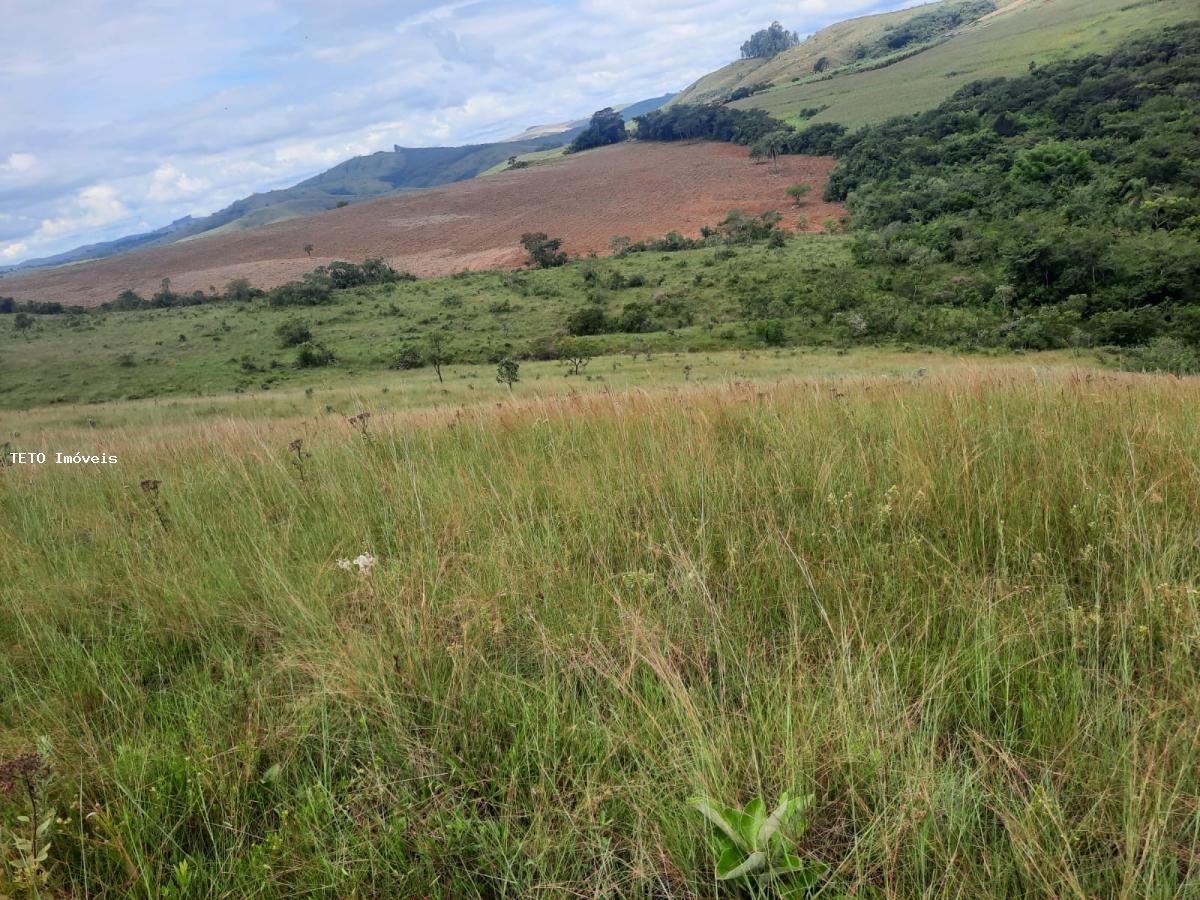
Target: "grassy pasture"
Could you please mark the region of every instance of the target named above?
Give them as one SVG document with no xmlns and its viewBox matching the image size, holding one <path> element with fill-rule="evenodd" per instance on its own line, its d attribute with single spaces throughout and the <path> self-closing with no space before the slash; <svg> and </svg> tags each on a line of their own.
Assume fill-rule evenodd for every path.
<svg viewBox="0 0 1200 900">
<path fill-rule="evenodd" d="M 221 419 L 106 432 L 117 466 L 0 468 L 0 760 L 39 747 L 51 768 L 38 802 L 57 811 L 43 870 L 43 896 L 718 896 L 705 830 L 683 801 L 699 791 L 731 804 L 790 788 L 815 794 L 810 827 L 795 850 L 833 869 L 822 897 L 1194 897 L 1200 801 L 1196 662 L 1199 645 L 1200 381 L 1018 368 L 914 376 L 665 387 L 375 414 L 363 433 L 340 417 Z M 19 792 L 0 801 L 0 894 L 16 894 L 14 844 L 28 803 Z M 366 551 L 379 561 L 365 576 L 334 565 Z M 74 451 L 93 431 L 61 429 L 56 436 Z M 288 442 L 302 438 L 302 472 Z"/>
<path fill-rule="evenodd" d="M 782 119 L 794 118 L 800 110 L 828 105 L 828 109 L 803 123 L 832 121 L 855 127 L 933 108 L 963 85 L 981 79 L 1024 74 L 1031 62 L 1045 63 L 1068 57 L 1111 51 L 1135 35 L 1196 18 L 1196 5 L 1188 0 L 1031 0 L 968 28 L 947 41 L 883 68 L 837 75 L 826 80 L 812 80 L 811 71 L 793 73 L 807 80 L 793 85 L 778 77 L 775 89 L 732 104 L 742 108 L 761 108 Z"/>
<path fill-rule="evenodd" d="M 823 297 L 843 288 L 849 281 L 868 282 L 871 275 L 851 268 L 847 236 L 806 234 L 779 251 L 760 246 L 744 247 L 722 258 L 714 248 L 670 254 L 637 254 L 624 259 L 586 261 L 556 270 L 514 273 L 495 271 L 336 292 L 335 303 L 315 307 L 271 308 L 262 303 L 222 303 L 184 308 L 36 317 L 30 330 L 16 331 L 9 316 L 0 317 L 0 408 L 22 409 L 49 404 L 96 403 L 110 400 L 173 397 L 352 383 L 381 374 L 402 347 L 418 345 L 429 332 L 441 330 L 449 334 L 449 352 L 459 363 L 481 363 L 498 353 L 519 351 L 562 335 L 567 315 L 592 301 L 616 315 L 630 303 L 652 304 L 656 294 L 680 301 L 694 317 L 694 325 L 646 333 L 605 335 L 593 341 L 600 352 L 622 352 L 634 347 L 655 350 L 711 350 L 758 347 L 740 313 L 732 288 L 759 280 L 769 284 L 799 282 Z M 281 346 L 274 329 L 288 320 L 301 320 L 339 359 L 335 369 L 299 370 L 293 366 L 295 351 Z M 643 284 L 611 291 L 602 285 L 615 272 Z M 827 328 L 807 336 L 811 344 L 833 337 Z M 593 269 L 598 277 L 593 285 L 584 280 L 584 269 Z"/>
</svg>

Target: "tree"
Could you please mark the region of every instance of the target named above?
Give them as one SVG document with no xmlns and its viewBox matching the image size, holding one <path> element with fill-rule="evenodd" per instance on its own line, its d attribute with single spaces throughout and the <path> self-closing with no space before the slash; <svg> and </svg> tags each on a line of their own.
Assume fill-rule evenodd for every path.
<svg viewBox="0 0 1200 900">
<path fill-rule="evenodd" d="M 506 357 L 499 362 L 497 369 L 497 374 L 496 379 L 498 383 L 506 384 L 509 388 L 511 392 L 515 383 L 519 381 L 519 363 L 510 357 Z"/>
<path fill-rule="evenodd" d="M 432 332 L 426 338 L 427 350 L 426 359 L 435 370 L 439 383 L 443 383 L 442 366 L 450 361 L 446 347 L 446 335 L 441 332 Z"/>
<path fill-rule="evenodd" d="M 311 258 L 314 249 L 314 245 L 310 243 L 306 243 L 303 247 L 303 251 Z"/>
<path fill-rule="evenodd" d="M 776 171 L 778 168 L 777 158 L 788 149 L 793 134 L 790 130 L 778 129 L 766 134 L 753 144 L 750 151 L 751 158 L 756 160 L 769 159 Z"/>
<path fill-rule="evenodd" d="M 238 278 L 229 282 L 224 289 L 224 298 L 231 301 L 242 302 L 247 302 L 253 299 L 262 293 L 251 286 L 250 282 L 245 278 Z"/>
<path fill-rule="evenodd" d="M 590 342 L 578 337 L 565 339 L 560 346 L 561 360 L 570 369 L 569 374 L 579 376 L 594 356 L 594 349 Z"/>
<path fill-rule="evenodd" d="M 568 254 L 560 249 L 564 240 L 560 238 L 551 239 L 545 232 L 524 233 L 519 241 L 529 254 L 529 264 L 535 268 L 547 269 L 564 265 L 569 259 Z"/>
<path fill-rule="evenodd" d="M 797 206 L 801 205 L 805 197 L 811 190 L 811 185 L 807 183 L 798 183 L 789 187 L 787 190 L 788 195 L 793 198 Z"/>
<path fill-rule="evenodd" d="M 624 141 L 628 136 L 623 116 L 610 107 L 594 112 L 587 128 L 577 136 L 567 149 L 568 154 Z"/>
<path fill-rule="evenodd" d="M 1019 181 L 1041 185 L 1059 183 L 1069 185 L 1088 180 L 1091 173 L 1091 159 L 1086 150 L 1081 147 L 1057 141 L 1048 141 L 1018 153 L 1012 167 L 1012 175 Z"/>
<path fill-rule="evenodd" d="M 775 21 L 767 28 L 754 33 L 741 47 L 741 54 L 743 58 L 770 58 L 785 50 L 798 44 L 799 38 L 797 33 L 783 28 L 779 22 Z"/>
</svg>

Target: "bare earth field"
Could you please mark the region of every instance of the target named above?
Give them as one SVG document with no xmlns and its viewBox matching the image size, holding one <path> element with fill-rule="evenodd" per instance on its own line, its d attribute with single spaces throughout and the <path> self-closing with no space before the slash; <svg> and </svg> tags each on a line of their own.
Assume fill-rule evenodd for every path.
<svg viewBox="0 0 1200 900">
<path fill-rule="evenodd" d="M 218 288 L 240 276 L 265 289 L 298 277 L 323 262 L 381 256 L 397 267 L 427 278 L 463 270 L 519 266 L 524 258 L 518 241 L 523 232 L 540 231 L 563 238 L 572 253 L 607 252 L 611 238 L 619 233 L 635 240 L 661 236 L 673 229 L 693 237 L 737 207 L 754 214 L 778 208 L 790 223 L 805 215 L 810 230 L 819 230 L 824 219 L 844 215 L 844 208 L 818 200 L 834 163 L 833 158 L 788 156 L 773 165 L 751 163 L 743 146 L 700 142 L 688 144 L 625 144 L 592 151 L 531 170 L 509 172 L 369 202 L 235 234 L 217 235 L 104 260 L 0 277 L 0 294 L 21 299 L 52 300 L 90 306 L 112 299 L 126 287 L 149 294 L 168 276 L 177 292 Z M 801 180 L 812 184 L 811 198 L 798 210 L 785 192 L 788 186 Z M 315 248 L 311 259 L 301 249 L 310 242 Z"/>
</svg>

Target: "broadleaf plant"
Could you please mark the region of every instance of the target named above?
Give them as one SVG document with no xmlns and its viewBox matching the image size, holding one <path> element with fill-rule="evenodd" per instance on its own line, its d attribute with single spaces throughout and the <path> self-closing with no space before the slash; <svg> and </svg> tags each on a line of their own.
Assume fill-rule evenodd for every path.
<svg viewBox="0 0 1200 900">
<path fill-rule="evenodd" d="M 809 826 L 805 814 L 812 801 L 811 795 L 791 798 L 785 792 L 775 808 L 768 815 L 765 801 L 756 797 L 741 811 L 703 797 L 693 797 L 688 802 L 712 825 L 717 852 L 715 871 L 717 880 L 727 882 L 740 881 L 773 887 L 781 896 L 800 898 L 817 886 L 828 874 L 828 867 L 818 862 L 809 861 L 788 852 L 790 842 L 803 834 Z"/>
</svg>

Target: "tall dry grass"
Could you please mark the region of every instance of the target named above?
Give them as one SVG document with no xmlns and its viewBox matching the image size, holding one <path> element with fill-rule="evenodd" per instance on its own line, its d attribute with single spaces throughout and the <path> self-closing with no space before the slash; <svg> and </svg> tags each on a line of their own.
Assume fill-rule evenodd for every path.
<svg viewBox="0 0 1200 900">
<path fill-rule="evenodd" d="M 364 434 L 341 419 L 178 426 L 111 437 L 120 465 L 89 470 L 6 468 L 0 477 L 0 756 L 40 746 L 54 772 L 44 792 L 59 811 L 43 889 L 92 896 L 715 896 L 703 824 L 683 803 L 697 791 L 733 803 L 794 788 L 817 795 L 800 851 L 834 868 L 826 894 L 890 897 L 1181 897 L 1197 895 L 1200 613 L 1200 383 L 1094 373 L 1041 377 L 987 374 L 618 393 L 453 412 L 371 417 Z M 367 550 L 379 563 L 363 575 L 335 564 Z M 24 801 L 11 796 L 0 809 L 9 829 Z M 302 439 L 303 476 L 287 444 Z"/>
</svg>

